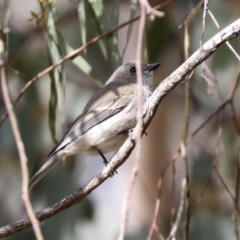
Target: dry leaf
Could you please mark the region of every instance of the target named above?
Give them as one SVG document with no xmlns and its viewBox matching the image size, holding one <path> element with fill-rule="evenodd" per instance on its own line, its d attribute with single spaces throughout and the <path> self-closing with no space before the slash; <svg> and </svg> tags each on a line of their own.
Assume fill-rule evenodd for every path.
<svg viewBox="0 0 240 240">
<path fill-rule="evenodd" d="M 209 69 L 205 63 L 203 63 L 203 65 L 201 75 L 206 81 L 208 85 L 208 89 L 207 90 L 208 94 L 213 95 L 213 88 L 215 88 L 219 90 L 218 80 L 217 79 L 210 69 Z"/>
</svg>

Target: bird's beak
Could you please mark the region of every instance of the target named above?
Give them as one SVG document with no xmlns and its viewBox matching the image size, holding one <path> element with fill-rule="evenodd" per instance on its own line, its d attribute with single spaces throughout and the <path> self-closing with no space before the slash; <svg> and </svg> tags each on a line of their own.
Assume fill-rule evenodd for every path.
<svg viewBox="0 0 240 240">
<path fill-rule="evenodd" d="M 161 63 L 158 62 L 154 63 L 148 64 L 148 67 L 149 71 L 152 71 L 156 69 L 161 65 L 159 64 Z"/>
</svg>

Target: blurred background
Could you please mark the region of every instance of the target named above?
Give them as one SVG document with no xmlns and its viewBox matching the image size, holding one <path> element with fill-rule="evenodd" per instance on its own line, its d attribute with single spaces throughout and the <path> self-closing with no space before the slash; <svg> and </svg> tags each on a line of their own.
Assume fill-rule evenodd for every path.
<svg viewBox="0 0 240 240">
<path fill-rule="evenodd" d="M 7 78 L 12 99 L 16 98 L 24 85 L 40 72 L 93 38 L 112 29 L 139 14 L 138 1 L 101 1 L 79 0 L 73 1 L 29 0 L 1 0 L 0 5 L 0 25 L 10 29 L 5 50 L 7 54 Z M 138 39 L 138 20 L 116 31 L 87 48 L 76 57 L 67 61 L 52 72 L 41 77 L 24 94 L 15 109 L 28 160 L 30 177 L 42 166 L 48 154 L 73 120 L 80 114 L 88 100 L 98 88 L 102 86 L 116 68 L 120 65 L 136 58 L 136 43 Z M 187 147 L 190 178 L 190 207 L 191 211 L 189 239 L 199 240 L 213 239 L 211 240 L 237 239 L 239 214 L 232 198 L 238 199 L 239 167 L 239 137 L 233 123 L 230 107 L 225 107 L 203 128 Z M 153 219 L 155 206 L 159 191 L 157 187 L 158 181 L 162 180 L 160 209 L 157 220 L 158 232 L 154 232 L 151 239 L 167 238 L 179 207 L 182 180 L 184 176 L 184 167 L 180 157 L 163 172 L 166 165 L 180 146 L 184 123 L 184 102 L 185 86 L 181 83 L 163 100 L 142 141 L 141 165 L 132 193 L 130 201 L 129 221 L 125 233 L 125 240 L 147 239 Z M 41 223 L 41 227 L 45 239 L 73 240 L 78 239 L 87 240 L 91 239 L 108 240 L 117 239 L 121 223 L 121 210 L 134 163 L 135 151 L 113 177 L 108 179 L 81 202 Z M 199 2 L 191 0 L 172 0 L 161 10 L 165 12 L 165 18 L 146 19 L 146 26 L 144 34 L 143 61 L 148 62 L 161 62 L 161 66 L 155 71 L 155 82 L 156 86 L 184 62 L 183 28 L 179 28 L 185 18 Z M 211 96 L 207 92 L 207 84 L 201 76 L 201 67 L 197 68 L 191 78 L 191 103 L 189 135 L 211 114 L 224 102 L 236 81 L 239 69 L 239 61 L 227 47 L 223 44 L 206 62 L 218 81 L 219 87 Z M 71 157 L 59 164 L 41 181 L 35 186 L 30 195 L 35 211 L 40 210 L 59 201 L 86 183 L 104 167 L 101 157 L 93 157 L 85 153 Z M 22 200 L 21 185 L 22 178 L 19 157 L 8 118 L 0 127 L 0 225 L 3 226 L 27 216 Z M 209 7 L 222 29 L 240 17 L 240 2 L 236 0 L 210 1 Z M 190 54 L 197 50 L 201 41 L 203 11 L 200 10 L 189 29 L 190 43 Z M 207 14 L 204 42 L 219 32 L 210 17 Z M 36 238 L 31 228 L 5 238 L 10 240 L 19 239 L 27 240 Z M 240 95 L 238 89 L 234 96 L 235 116 L 238 126 L 240 121 Z M 183 239 L 186 213 L 184 208 L 176 239 Z M 1 90 L 0 99 L 0 117 L 5 116 L 6 110 Z M 240 54 L 240 37 L 230 41 L 236 51 Z M 151 0 L 151 6 L 155 6 L 165 1 Z M 106 155 L 109 160 L 113 153 Z"/>
</svg>

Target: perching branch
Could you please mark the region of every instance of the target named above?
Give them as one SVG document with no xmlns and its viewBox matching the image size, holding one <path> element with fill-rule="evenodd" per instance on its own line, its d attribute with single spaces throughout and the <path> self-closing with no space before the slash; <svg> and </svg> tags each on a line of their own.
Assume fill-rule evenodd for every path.
<svg viewBox="0 0 240 240">
<path fill-rule="evenodd" d="M 197 66 L 214 53 L 221 44 L 236 37 L 240 34 L 240 19 L 238 19 L 213 37 L 200 48 L 186 61 L 176 70 L 159 85 L 145 105 L 143 121 L 145 128 L 149 125 L 156 112 L 159 105 L 163 98 L 180 83 L 183 81 L 184 77 L 193 71 Z M 120 166 L 124 163 L 131 153 L 134 147 L 134 142 L 127 139 L 126 141 L 120 149 L 112 158 L 111 162 L 98 174 L 94 177 L 84 186 L 80 188 L 59 202 L 43 210 L 36 213 L 37 218 L 42 221 L 80 202 L 89 194 L 102 183 Z M 30 219 L 26 218 L 16 222 L 0 228 L 0 237 L 4 237 L 25 229 L 31 226 Z M 133 139 L 136 139 L 136 131 L 134 131 L 132 135 Z"/>
</svg>

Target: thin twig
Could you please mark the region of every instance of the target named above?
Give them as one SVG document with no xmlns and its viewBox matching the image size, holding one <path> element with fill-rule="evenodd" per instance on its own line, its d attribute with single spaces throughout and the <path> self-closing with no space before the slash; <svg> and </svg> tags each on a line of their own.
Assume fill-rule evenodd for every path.
<svg viewBox="0 0 240 240">
<path fill-rule="evenodd" d="M 135 177 L 133 170 L 128 181 L 128 183 L 127 188 L 125 192 L 124 197 L 122 204 L 121 215 L 121 220 L 120 225 L 119 234 L 117 239 L 120 240 L 124 239 L 125 229 L 128 223 L 129 212 L 130 206 L 130 197 L 132 192 L 133 184 Z"/>
<path fill-rule="evenodd" d="M 184 208 L 185 196 L 186 188 L 185 190 L 186 186 L 186 181 L 185 177 L 182 181 L 181 194 L 180 204 L 178 210 L 176 220 L 173 226 L 167 239 L 168 240 L 169 240 L 173 239 L 175 235 L 177 232 L 182 216 Z"/>
<path fill-rule="evenodd" d="M 219 127 L 217 134 L 217 140 L 215 150 L 215 156 L 213 161 L 212 164 L 208 177 L 207 181 L 197 201 L 197 207 L 200 204 L 203 196 L 208 184 L 210 183 L 211 177 L 210 177 L 212 173 L 214 166 L 216 166 L 218 157 L 219 156 L 219 152 L 221 140 L 222 132 L 222 127 Z M 192 211 L 191 215 L 192 215 L 195 213 Z"/>
<path fill-rule="evenodd" d="M 182 139 L 180 147 L 181 151 L 181 155 L 183 164 L 184 170 L 183 169 L 185 175 L 184 178 L 185 186 L 184 190 L 185 192 L 185 196 L 184 200 L 186 200 L 186 204 L 185 202 L 186 208 L 186 220 L 184 234 L 184 239 L 187 240 L 188 240 L 189 236 L 190 218 L 190 178 L 188 168 L 188 161 L 186 147 L 187 146 L 185 141 L 183 140 Z M 173 235 L 174 237 L 176 236 L 174 235 Z"/>
<path fill-rule="evenodd" d="M 148 1 L 146 0 L 139 0 L 139 1 L 141 5 L 141 7 L 146 9 L 146 12 L 152 12 L 151 15 L 152 16 L 156 16 L 162 18 L 165 14 L 164 12 L 158 11 L 151 7 Z"/>
<path fill-rule="evenodd" d="M 27 44 L 31 38 L 38 28 L 39 26 L 39 24 L 37 24 L 33 30 L 32 30 L 30 34 L 27 38 L 25 42 L 23 44 L 19 50 L 13 58 L 11 62 L 8 64 L 7 65 L 7 69 L 12 67 L 12 66 L 22 52 L 27 45 Z"/>
<path fill-rule="evenodd" d="M 229 93 L 228 100 L 231 101 L 232 101 L 239 86 L 240 82 L 240 66 L 239 68 L 236 80 L 234 83 L 234 84 L 230 92 Z"/>
<path fill-rule="evenodd" d="M 186 184 L 185 191 L 186 189 L 186 221 L 184 235 L 184 240 L 188 240 L 189 236 L 190 218 L 190 179 L 188 167 L 188 160 L 186 148 L 187 148 L 187 138 L 189 126 L 190 117 L 190 113 L 191 91 L 191 85 L 190 81 L 186 81 L 192 76 L 190 76 L 186 78 L 185 89 L 185 102 L 184 119 L 184 123 L 181 142 L 180 147 L 182 155 L 182 160 L 184 168 L 184 176 Z M 185 60 L 189 58 L 190 52 L 190 45 L 189 28 L 191 25 L 197 14 L 200 10 L 200 6 L 202 5 L 202 2 L 199 2 L 199 3 L 191 12 L 185 20 L 184 23 L 184 54 Z"/>
<path fill-rule="evenodd" d="M 137 92 L 137 110 L 138 108 L 137 117 L 137 123 L 136 127 L 137 131 L 136 157 L 136 172 L 138 172 L 139 164 L 140 166 L 141 154 L 141 150 L 142 146 L 141 142 L 141 138 L 143 126 L 143 95 L 144 93 L 143 84 L 142 69 L 141 64 L 142 46 L 143 38 L 145 23 L 146 14 L 144 6 L 141 0 L 140 1 L 140 19 L 139 24 L 138 39 L 136 51 L 136 60 L 137 80 L 138 87 Z"/>
<path fill-rule="evenodd" d="M 236 201 L 235 197 L 233 195 L 226 184 L 221 175 L 216 165 L 214 165 L 213 168 L 217 174 L 217 175 L 219 178 L 225 189 L 226 190 L 233 201 L 234 203 Z"/>
<path fill-rule="evenodd" d="M 205 25 L 206 18 L 206 14 L 208 7 L 208 0 L 204 0 L 204 8 L 203 12 L 202 27 L 202 31 L 200 43 L 200 47 L 202 46 L 203 42 L 204 35 L 205 31 L 205 29 L 206 23 Z"/>
<path fill-rule="evenodd" d="M 174 223 L 176 211 L 174 204 L 175 203 L 174 199 L 175 201 L 176 191 L 176 176 L 177 178 L 176 172 L 176 168 L 175 161 L 172 161 L 171 164 L 172 168 L 171 166 L 172 174 L 172 182 L 171 193 L 172 191 L 171 197 L 172 195 L 171 200 L 171 205 L 170 203 L 171 209 L 170 217 L 171 219 L 171 226 L 172 228 Z"/>
<path fill-rule="evenodd" d="M 204 194 L 207 188 L 210 183 L 211 179 L 211 175 L 213 170 L 212 166 L 209 172 L 207 180 L 198 198 L 196 202 L 196 206 L 198 206 L 201 202 Z M 192 216 L 194 213 L 194 211 L 192 211 L 191 214 Z"/>
<path fill-rule="evenodd" d="M 235 197 L 234 208 L 233 215 L 234 227 L 235 231 L 236 239 L 239 240 L 239 232 L 238 227 L 239 229 L 238 218 L 238 213 L 237 211 L 239 199 L 239 192 L 240 174 L 240 148 L 238 145 L 238 155 L 236 161 L 236 170 L 235 187 Z M 237 137 L 237 141 L 239 145 L 240 138 L 239 134 Z"/>
<path fill-rule="evenodd" d="M 32 224 L 35 235 L 38 240 L 43 240 L 43 236 L 41 232 L 40 226 L 38 221 L 33 210 L 29 197 L 28 190 L 28 185 L 29 177 L 27 165 L 27 158 L 25 152 L 24 147 L 19 130 L 17 121 L 13 108 L 9 94 L 9 90 L 7 84 L 5 73 L 5 70 L 3 64 L 1 64 L 1 81 L 3 97 L 4 99 L 8 114 L 9 114 L 10 121 L 15 139 L 19 155 L 22 173 L 22 195 L 23 201 L 28 215 Z"/>
<path fill-rule="evenodd" d="M 231 105 L 231 110 L 233 122 L 236 132 L 237 151 L 236 164 L 236 169 L 235 188 L 235 197 L 233 215 L 234 227 L 235 231 L 236 239 L 239 240 L 239 230 L 238 217 L 238 213 L 237 208 L 238 210 L 239 196 L 240 178 L 240 129 L 238 124 L 238 120 L 234 105 L 233 101 L 231 101 L 230 107 Z"/>
<path fill-rule="evenodd" d="M 151 240 L 153 233 L 155 229 L 158 229 L 157 224 L 158 215 L 160 210 L 161 197 L 162 183 L 162 179 L 159 179 L 158 182 L 157 186 L 158 194 L 157 199 L 155 205 L 153 220 L 151 226 L 147 240 Z"/>
<path fill-rule="evenodd" d="M 217 21 L 212 13 L 208 8 L 207 11 L 209 15 L 220 32 L 221 28 Z M 228 47 L 233 53 L 240 62 L 240 57 L 236 51 L 228 41 L 226 41 L 226 44 Z"/>
<path fill-rule="evenodd" d="M 220 143 L 222 131 L 222 128 L 219 128 L 217 136 L 217 142 L 215 150 L 215 157 L 213 161 L 209 175 L 209 177 L 201 193 L 199 199 L 198 197 L 197 205 L 199 205 L 201 201 L 203 195 L 206 189 L 206 188 L 210 181 L 210 176 L 214 170 L 216 171 L 218 176 L 223 184 L 225 188 L 230 195 L 230 196 L 234 202 L 235 203 L 235 199 L 233 195 L 231 193 L 221 176 L 217 168 L 217 160 L 219 155 Z M 235 208 L 238 213 L 240 213 L 240 211 L 238 207 L 238 205 L 235 205 Z M 191 214 L 192 215 L 194 212 L 191 213 Z"/>
<path fill-rule="evenodd" d="M 141 64 L 142 47 L 143 35 L 144 31 L 146 14 L 145 9 L 142 5 L 141 1 L 140 4 L 140 18 L 138 30 L 138 40 L 136 50 L 136 60 L 137 82 L 138 86 L 137 93 L 137 110 L 138 108 L 137 117 L 137 124 L 136 128 L 137 133 L 136 142 L 136 153 L 133 170 L 132 171 L 130 176 L 129 181 L 122 208 L 122 214 L 119 233 L 118 240 L 120 240 L 124 239 L 124 235 L 126 226 L 127 226 L 130 208 L 130 201 L 133 187 L 136 180 L 137 175 L 138 175 L 141 158 L 141 150 L 142 148 L 141 139 L 143 124 L 143 118 L 142 120 L 143 112 L 143 84 Z"/>
<path fill-rule="evenodd" d="M 186 142 L 188 133 L 190 117 L 190 111 L 191 91 L 191 84 L 188 80 L 186 83 L 185 81 L 185 100 L 184 119 L 184 123 L 181 142 L 180 145 L 182 147 L 180 147 L 182 155 L 182 161 L 184 168 L 184 176 L 186 184 L 185 190 L 186 192 L 186 198 L 185 196 L 186 202 L 186 210 L 187 208 L 186 215 L 186 222 L 185 226 L 184 239 L 188 240 L 189 233 L 190 217 L 190 180 L 188 166 L 187 150 L 186 152 L 187 145 Z M 184 43 L 185 61 L 189 56 L 189 36 L 188 31 L 189 25 L 185 23 L 184 26 Z"/>
<path fill-rule="evenodd" d="M 194 138 L 209 122 L 221 111 L 229 104 L 229 100 L 228 99 L 222 103 L 219 107 L 203 121 L 193 132 L 188 138 L 187 140 L 187 144 L 189 144 Z M 165 168 L 167 168 L 170 163 L 176 161 L 176 160 L 179 156 L 181 152 L 181 151 L 180 147 L 173 155 L 168 163 L 167 163 Z"/>
</svg>

